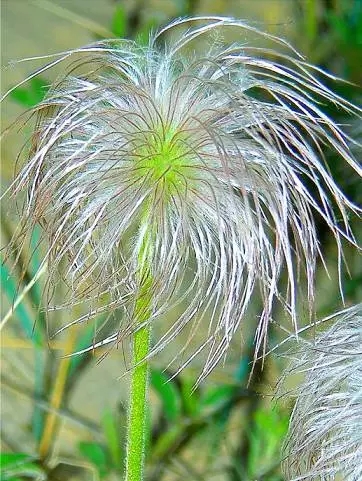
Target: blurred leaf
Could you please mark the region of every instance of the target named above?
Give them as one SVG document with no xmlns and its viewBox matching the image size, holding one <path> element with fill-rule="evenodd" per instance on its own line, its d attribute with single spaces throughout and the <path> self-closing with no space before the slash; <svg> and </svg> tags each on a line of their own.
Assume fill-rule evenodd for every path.
<svg viewBox="0 0 362 481">
<path fill-rule="evenodd" d="M 184 378 L 184 375 L 181 379 L 181 388 L 180 390 L 182 407 L 185 414 L 191 417 L 199 413 L 200 409 L 199 400 L 200 402 L 199 390 L 193 392 L 193 381 Z"/>
<path fill-rule="evenodd" d="M 25 477 L 41 481 L 46 480 L 46 474 L 41 467 L 40 467 L 33 461 L 35 457 L 22 453 L 0 453 L 0 472 L 2 481 L 16 481 L 20 476 L 22 480 Z"/>
<path fill-rule="evenodd" d="M 126 33 L 127 16 L 126 13 L 124 6 L 120 3 L 118 3 L 112 21 L 112 31 L 115 36 L 120 37 L 125 37 Z"/>
<path fill-rule="evenodd" d="M 98 443 L 92 442 L 80 442 L 78 446 L 81 453 L 85 458 L 89 460 L 91 464 L 95 466 L 99 474 L 99 477 L 102 479 L 109 473 L 110 469 L 109 463 L 108 454 L 104 446 Z"/>
<path fill-rule="evenodd" d="M 92 345 L 94 338 L 94 325 L 90 324 L 80 330 L 80 335 L 77 340 L 74 352 L 78 352 L 83 350 L 87 348 Z M 81 354 L 72 356 L 70 360 L 69 373 L 69 377 L 73 376 L 77 370 L 87 357 L 89 358 L 89 352 Z"/>
<path fill-rule="evenodd" d="M 250 368 L 252 360 L 251 356 L 245 355 L 240 359 L 240 360 L 236 370 L 234 374 L 234 379 L 239 383 L 237 384 L 245 383 L 246 385 L 250 372 Z M 248 345 L 250 345 L 250 352 L 254 352 L 254 345 L 252 340 Z"/>
<path fill-rule="evenodd" d="M 187 9 L 189 1 L 187 0 L 173 0 L 173 2 L 177 9 L 179 15 L 185 14 L 187 11 Z"/>
<path fill-rule="evenodd" d="M 209 389 L 206 394 L 202 398 L 201 403 L 202 407 L 211 406 L 214 408 L 221 405 L 229 402 L 231 397 L 235 394 L 236 387 L 232 385 L 223 385 L 213 388 Z"/>
<path fill-rule="evenodd" d="M 198 3 L 199 5 L 199 0 L 172 0 L 175 5 L 177 9 L 175 16 L 192 16 L 192 15 L 197 9 Z"/>
<path fill-rule="evenodd" d="M 46 365 L 42 349 L 44 340 L 44 334 L 45 320 L 44 316 L 40 311 L 40 293 L 37 281 L 26 294 L 30 299 L 35 308 L 35 312 L 29 313 L 24 303 L 20 302 L 14 312 L 20 321 L 21 327 L 25 334 L 33 342 L 35 349 L 34 354 L 35 358 L 34 379 L 34 390 L 36 398 L 42 398 L 44 393 L 44 382 Z M 1 284 L 8 297 L 10 304 L 14 302 L 21 291 L 21 286 L 18 281 L 16 283 L 4 264 L 1 267 Z M 39 441 L 41 437 L 44 423 L 45 412 L 35 403 L 32 419 L 32 428 L 35 439 Z M 26 279 L 32 279 L 36 274 L 41 264 L 37 261 L 36 248 L 39 241 L 39 231 L 34 230 L 32 241 L 34 248 L 34 254 L 31 259 L 30 268 L 31 272 L 27 273 Z"/>
<path fill-rule="evenodd" d="M 20 453 L 5 453 L 1 452 L 0 455 L 0 469 L 2 470 L 6 468 L 13 467 L 18 465 L 29 461 L 34 459 L 34 457 L 28 454 Z"/>
<path fill-rule="evenodd" d="M 212 423 L 210 423 L 209 428 L 210 441 L 208 444 L 208 448 L 209 456 L 215 456 L 215 454 L 221 447 L 223 436 L 227 428 L 227 424 L 233 409 L 237 404 L 235 396 L 238 390 L 238 386 L 228 385 L 221 385 L 210 389 L 202 398 L 200 405 L 204 413 L 209 408 L 213 408 L 209 415 L 213 414 Z"/>
<path fill-rule="evenodd" d="M 173 382 L 168 380 L 167 376 L 163 373 L 155 369 L 152 369 L 150 378 L 152 387 L 156 391 L 160 398 L 162 402 L 163 406 L 163 412 L 167 420 L 171 423 L 179 417 L 181 409 L 180 408 L 180 400 L 178 391 Z"/>
<path fill-rule="evenodd" d="M 45 354 L 42 349 L 36 347 L 34 353 L 35 357 L 34 376 L 34 395 L 36 399 L 40 399 L 44 397 L 45 391 L 45 384 L 46 358 Z M 32 418 L 32 429 L 35 439 L 39 442 L 42 436 L 45 421 L 45 417 L 46 413 L 37 403 L 34 403 L 34 410 Z"/>
<path fill-rule="evenodd" d="M 26 107 L 32 107 L 36 105 L 43 100 L 46 93 L 49 87 L 49 83 L 44 79 L 40 77 L 36 77 L 29 80 L 27 87 L 18 87 L 13 90 L 10 94 L 10 98 L 16 102 Z"/>
<path fill-rule="evenodd" d="M 113 464 L 116 468 L 118 468 L 123 465 L 123 456 L 121 434 L 120 428 L 116 418 L 110 410 L 105 410 L 103 414 L 101 422 L 102 424 L 104 434 L 107 441 L 107 446 L 110 453 Z"/>
<path fill-rule="evenodd" d="M 30 464 L 25 464 L 21 466 L 12 468 L 1 474 L 2 475 L 1 480 L 4 481 L 14 481 L 19 476 L 21 476 L 21 479 L 28 478 L 34 479 L 38 481 L 42 481 L 47 479 L 46 473 L 38 466 L 34 464 L 28 463 Z"/>
<path fill-rule="evenodd" d="M 341 11 L 336 12 L 330 11 L 326 11 L 326 19 L 332 29 L 338 36 L 342 42 L 353 47 L 353 43 L 362 47 L 362 2 L 359 0 L 354 0 L 353 5 L 349 2 L 345 2 L 345 4 L 340 7 Z"/>
<path fill-rule="evenodd" d="M 249 439 L 248 472 L 251 479 L 258 478 L 266 472 L 274 468 L 279 461 L 282 440 L 283 440 L 287 431 L 289 417 L 281 410 L 276 408 L 261 408 L 255 411 L 253 419 L 252 428 L 248 431 L 247 435 Z"/>
<path fill-rule="evenodd" d="M 29 277 L 31 278 L 35 276 L 41 267 L 41 262 L 39 256 L 39 245 L 41 236 L 40 233 L 40 229 L 37 224 L 32 231 L 30 246 L 32 255 L 31 256 Z M 39 282 L 36 282 L 32 287 L 29 292 L 30 297 L 33 304 L 37 307 L 41 306 L 41 290 Z M 43 312 L 39 312 L 39 318 L 40 316 L 42 321 L 39 326 L 44 330 L 45 326 L 45 321 Z"/>
<path fill-rule="evenodd" d="M 42 398 L 44 393 L 44 382 L 46 365 L 42 349 L 44 340 L 44 333 L 42 328 L 45 324 L 45 320 L 39 312 L 40 292 L 36 290 L 37 282 L 27 294 L 30 298 L 32 303 L 36 309 L 30 315 L 24 303 L 20 302 L 14 312 L 19 320 L 25 336 L 31 340 L 35 348 L 34 355 L 35 359 L 34 368 L 34 390 L 36 398 Z M 11 304 L 13 303 L 21 291 L 21 287 L 18 281 L 16 283 L 4 263 L 1 267 L 1 284 Z M 32 430 L 36 441 L 40 440 L 43 431 L 45 414 L 43 410 L 36 404 L 34 404 L 34 410 L 32 418 Z M 32 278 L 38 270 L 36 255 L 32 260 L 32 273 L 29 273 L 28 278 Z M 37 236 L 39 233 L 35 231 L 33 242 L 37 244 L 38 242 Z"/>
<path fill-rule="evenodd" d="M 355 296 L 356 292 L 361 288 L 362 284 L 362 274 L 352 279 L 348 279 L 345 281 L 344 290 L 344 295 L 347 296 Z"/>
<path fill-rule="evenodd" d="M 34 321 L 30 315 L 29 315 L 27 310 L 23 303 L 20 303 L 16 308 L 14 313 L 18 318 L 20 322 L 22 328 L 27 338 L 31 339 L 36 346 L 41 347 L 43 343 L 42 341 L 42 337 Z M 1 283 L 2 287 L 6 294 L 11 304 L 15 301 L 19 293 L 18 285 L 14 282 L 14 278 L 10 274 L 5 264 L 1 264 L 0 268 L 1 272 Z"/>
<path fill-rule="evenodd" d="M 305 19 L 304 24 L 304 30 L 309 41 L 312 46 L 315 38 L 317 37 L 318 33 L 317 10 L 318 10 L 316 0 L 305 0 L 304 5 L 304 15 L 303 15 Z"/>
<path fill-rule="evenodd" d="M 46 389 L 45 383 L 46 371 L 50 366 L 47 361 L 46 356 L 42 349 L 36 348 L 34 353 L 35 357 L 34 378 L 34 395 L 40 399 L 44 397 Z M 46 321 L 44 313 L 41 309 L 41 290 L 40 283 L 36 282 L 29 291 L 28 294 L 32 303 L 36 309 L 36 326 L 42 333 L 43 338 L 46 331 Z M 36 224 L 32 232 L 30 244 L 31 252 L 32 253 L 29 268 L 29 278 L 35 277 L 41 266 L 41 262 L 39 257 L 40 229 Z M 36 441 L 40 441 L 43 431 L 46 413 L 35 403 L 32 418 L 32 430 Z M 49 354 L 47 357 L 50 358 Z"/>
<path fill-rule="evenodd" d="M 185 436 L 187 428 L 184 421 L 180 423 L 176 423 L 170 426 L 170 428 L 161 434 L 161 435 L 157 440 L 151 447 L 151 462 L 154 463 L 158 461 L 166 459 L 169 452 L 172 452 L 175 448 Z"/>
</svg>

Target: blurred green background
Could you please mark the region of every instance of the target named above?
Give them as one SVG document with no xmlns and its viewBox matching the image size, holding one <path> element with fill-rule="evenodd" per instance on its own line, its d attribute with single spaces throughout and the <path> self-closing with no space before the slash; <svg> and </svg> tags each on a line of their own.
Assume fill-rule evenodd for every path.
<svg viewBox="0 0 362 481">
<path fill-rule="evenodd" d="M 124 374 L 128 366 L 127 347 L 68 358 L 62 356 L 92 343 L 92 325 L 73 329 L 49 341 L 42 303 L 43 271 L 36 283 L 32 281 L 40 265 L 43 248 L 40 244 L 29 264 L 22 256 L 13 270 L 14 258 L 1 266 L 2 307 L 1 311 L 2 383 L 1 480 L 105 480 L 120 479 L 120 467 L 123 463 L 128 377 Z M 1 0 L 2 93 L 7 90 L 43 64 L 44 60 L 13 63 L 20 59 L 45 55 L 78 47 L 105 37 L 124 37 L 146 39 L 150 30 L 177 16 L 211 14 L 231 15 L 253 22 L 266 31 L 286 38 L 313 63 L 351 82 L 330 85 L 356 104 L 361 100 L 362 0 L 145 0 L 121 2 L 112 0 Z M 147 480 L 282 481 L 279 468 L 281 443 L 285 434 L 292 405 L 287 398 L 277 401 L 272 399 L 276 383 L 286 363 L 282 347 L 266 358 L 263 369 L 258 363 L 252 381 L 248 386 L 254 326 L 257 320 L 253 314 L 259 307 L 256 298 L 242 335 L 237 338 L 225 362 L 191 395 L 191 390 L 201 363 L 201 358 L 169 383 L 165 383 L 173 369 L 163 372 L 168 353 L 152 361 L 150 422 L 152 429 L 147 464 Z M 336 249 L 321 225 L 320 232 L 330 276 L 319 266 L 317 273 L 317 313 L 319 317 L 342 307 L 338 284 Z M 51 76 L 47 73 L 16 89 L 2 104 L 2 129 L 10 125 L 21 113 L 41 100 Z M 351 273 L 343 269 L 342 282 L 346 304 L 352 304 L 362 299 L 362 260 L 358 252 L 345 245 L 345 257 Z M 25 129 L 7 136 L 2 145 L 2 191 L 10 183 L 16 163 L 16 157 L 29 132 Z M 330 156 L 331 170 L 351 198 L 359 203 L 361 194 L 356 177 Z M 270 331 L 270 350 L 287 337 L 285 330 L 292 329 L 276 307 L 275 322 Z M 17 224 L 14 205 L 3 205 L 2 244 L 6 246 Z M 330 114 L 361 141 L 362 125 L 349 121 L 341 112 L 330 110 Z M 62 314 L 51 314 L 52 330 L 66 322 Z M 356 237 L 361 240 L 361 226 L 356 219 L 350 218 Z M 34 231 L 32 246 L 38 245 L 39 232 Z M 300 326 L 307 319 L 301 309 Z M 362 153 L 354 147 L 357 157 Z"/>
</svg>

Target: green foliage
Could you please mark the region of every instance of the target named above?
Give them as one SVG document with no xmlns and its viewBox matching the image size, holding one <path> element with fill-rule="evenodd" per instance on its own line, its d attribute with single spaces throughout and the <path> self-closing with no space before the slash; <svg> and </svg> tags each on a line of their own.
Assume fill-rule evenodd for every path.
<svg viewBox="0 0 362 481">
<path fill-rule="evenodd" d="M 42 481 L 47 479 L 44 471 L 37 463 L 35 458 L 23 453 L 0 453 L 0 477 L 2 481 L 10 481 L 27 480 Z"/>
<path fill-rule="evenodd" d="M 34 345 L 39 347 L 42 346 L 43 339 L 41 334 L 34 324 L 34 320 L 24 304 L 21 303 L 15 308 L 14 313 L 20 322 L 21 327 L 26 337 L 32 341 Z M 0 264 L 1 284 L 8 299 L 11 306 L 15 302 L 19 292 L 19 284 L 11 275 L 5 264 Z"/>
<path fill-rule="evenodd" d="M 85 326 L 78 335 L 77 340 L 74 351 L 75 353 L 80 352 L 86 349 L 91 346 L 94 339 L 94 326 L 90 324 Z M 77 374 L 78 369 L 81 369 L 84 362 L 85 362 L 88 356 L 89 359 L 89 354 L 77 354 L 72 357 L 70 363 L 69 372 L 68 374 L 70 378 Z"/>
<path fill-rule="evenodd" d="M 150 380 L 152 388 L 156 391 L 162 402 L 162 406 L 163 412 L 168 422 L 172 423 L 174 421 L 179 417 L 181 408 L 180 404 L 180 400 L 178 391 L 175 385 L 172 381 L 168 382 L 167 376 L 162 372 L 158 370 L 153 369 L 150 376 Z"/>
<path fill-rule="evenodd" d="M 333 11 L 333 10 L 326 13 L 327 20 L 331 29 L 335 35 L 345 46 L 349 47 L 357 46 L 362 47 L 362 2 L 358 0 L 351 1 L 343 1 L 339 12 Z"/>
<path fill-rule="evenodd" d="M 36 105 L 42 101 L 48 89 L 48 82 L 44 79 L 38 76 L 28 81 L 26 87 L 18 87 L 11 92 L 10 96 L 12 100 L 25 107 L 32 107 Z"/>
<path fill-rule="evenodd" d="M 105 478 L 110 471 L 110 461 L 108 456 L 108 452 L 103 445 L 95 442 L 81 442 L 78 447 L 80 452 L 90 463 L 96 467 L 98 473 L 101 480 Z"/>
<path fill-rule="evenodd" d="M 258 409 L 254 414 L 252 428 L 247 433 L 249 440 L 248 473 L 248 479 L 252 480 L 261 478 L 277 467 L 280 455 L 281 445 L 281 440 L 283 440 L 286 434 L 288 426 L 288 417 L 281 411 L 276 408 Z M 273 475 L 273 477 L 268 478 L 270 481 L 279 480 L 281 479 L 279 475 Z"/>
<path fill-rule="evenodd" d="M 113 416 L 112 412 L 108 409 L 104 411 L 101 421 L 103 430 L 106 441 L 109 454 L 112 464 L 116 470 L 123 466 L 124 458 L 124 452 L 122 448 L 124 444 L 123 437 L 121 434 L 120 424 L 121 424 L 119 416 Z"/>
<path fill-rule="evenodd" d="M 126 12 L 124 6 L 120 3 L 116 6 L 112 21 L 112 31 L 115 36 L 121 38 L 125 36 L 126 35 L 127 21 L 127 17 Z"/>
</svg>

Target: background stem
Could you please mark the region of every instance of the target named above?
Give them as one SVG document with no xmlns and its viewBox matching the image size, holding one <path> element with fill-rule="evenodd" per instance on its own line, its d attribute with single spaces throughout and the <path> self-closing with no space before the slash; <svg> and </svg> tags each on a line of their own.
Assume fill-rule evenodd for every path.
<svg viewBox="0 0 362 481">
<path fill-rule="evenodd" d="M 60 359 L 57 373 L 55 377 L 55 381 L 53 390 L 50 401 L 50 406 L 52 410 L 48 412 L 38 450 L 40 458 L 44 459 L 48 456 L 53 441 L 55 437 L 54 433 L 56 425 L 57 415 L 57 411 L 60 409 L 63 399 L 71 361 L 71 357 L 67 357 Z M 76 342 L 78 329 L 74 328 L 69 331 L 69 333 L 66 344 L 65 353 L 68 354 L 73 353 Z"/>
</svg>

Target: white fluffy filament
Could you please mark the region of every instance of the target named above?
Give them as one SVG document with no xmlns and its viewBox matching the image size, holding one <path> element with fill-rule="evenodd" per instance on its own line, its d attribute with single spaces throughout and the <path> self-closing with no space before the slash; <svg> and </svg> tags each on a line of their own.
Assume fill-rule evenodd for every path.
<svg viewBox="0 0 362 481">
<path fill-rule="evenodd" d="M 298 389 L 296 403 L 291 417 L 288 436 L 284 448 L 285 459 L 282 467 L 287 480 L 330 481 L 340 479 L 346 481 L 361 481 L 362 475 L 362 303 L 336 315 L 333 327 L 319 335 L 313 343 L 304 343 L 287 375 L 297 372 L 305 375 L 305 379 Z"/>
<path fill-rule="evenodd" d="M 312 75 L 313 69 L 295 55 L 285 42 L 231 18 L 206 17 L 176 21 L 152 37 L 146 48 L 125 40 L 108 40 L 62 54 L 41 71 L 67 61 L 68 65 L 65 75 L 54 83 L 43 102 L 35 108 L 38 118 L 30 155 L 14 184 L 14 194 L 27 189 L 28 195 L 24 211 L 24 233 L 38 221 L 42 225 L 49 241 L 48 262 L 51 278 L 66 261 L 65 277 L 70 283 L 71 298 L 68 306 L 86 300 L 93 306 L 88 314 L 74 323 L 94 317 L 101 312 L 122 308 L 125 314 L 118 331 L 100 344 L 116 342 L 139 327 L 133 311 L 138 289 L 139 250 L 146 231 L 155 240 L 146 254 L 151 273 L 150 294 L 153 300 L 153 313 L 147 322 L 154 322 L 182 302 L 185 307 L 177 320 L 155 344 L 151 354 L 158 352 L 188 324 L 209 323 L 208 336 L 192 357 L 207 346 L 208 355 L 199 379 L 205 377 L 225 354 L 256 289 L 262 294 L 263 306 L 256 334 L 256 352 L 263 350 L 274 299 L 282 299 L 295 324 L 297 275 L 301 268 L 306 272 L 309 304 L 313 304 L 315 263 L 320 254 L 314 220 L 316 214 L 326 222 L 340 249 L 342 236 L 354 242 L 348 223 L 348 211 L 357 209 L 344 195 L 331 177 L 323 155 L 326 146 L 333 149 L 360 175 L 361 171 L 349 150 L 347 136 L 320 108 L 317 102 L 333 102 L 352 115 L 359 115 L 359 109 L 332 93 Z M 231 26 L 243 35 L 248 32 L 290 49 L 290 55 L 248 45 L 224 45 L 211 37 L 213 33 Z M 203 53 L 191 52 L 193 40 L 206 37 L 210 44 Z M 287 269 L 288 286 L 284 294 L 279 292 L 278 281 L 283 266 Z M 187 21 L 192 27 L 177 36 L 178 27 Z M 162 45 L 162 35 L 175 33 L 173 41 Z"/>
</svg>

